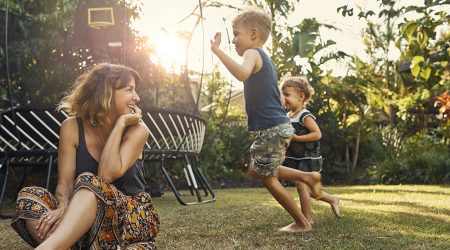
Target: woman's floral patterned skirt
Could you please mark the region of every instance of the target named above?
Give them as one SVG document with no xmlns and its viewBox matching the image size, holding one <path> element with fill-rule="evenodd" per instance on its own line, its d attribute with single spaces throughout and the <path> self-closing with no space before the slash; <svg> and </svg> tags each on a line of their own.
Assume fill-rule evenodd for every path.
<svg viewBox="0 0 450 250">
<path fill-rule="evenodd" d="M 133 196 L 128 196 L 124 194 L 112 185 L 104 181 L 98 177 L 90 173 L 83 173 L 77 178 L 73 194 L 82 188 L 88 189 L 96 195 L 98 201 L 96 218 L 91 228 L 71 249 L 106 249 L 155 249 L 155 238 L 158 232 L 159 224 L 159 219 L 158 214 L 154 213 L 152 200 L 149 194 L 145 192 L 141 192 Z M 38 187 L 26 187 L 19 192 L 16 207 L 16 214 L 12 220 L 11 225 L 25 241 L 35 248 L 38 244 L 26 229 L 25 219 L 38 220 L 41 216 L 49 211 L 57 208 L 57 201 L 48 190 Z"/>
</svg>

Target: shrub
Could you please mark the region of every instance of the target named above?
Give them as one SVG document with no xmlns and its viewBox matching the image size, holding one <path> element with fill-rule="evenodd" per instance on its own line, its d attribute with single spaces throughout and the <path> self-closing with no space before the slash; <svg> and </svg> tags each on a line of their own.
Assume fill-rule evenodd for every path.
<svg viewBox="0 0 450 250">
<path fill-rule="evenodd" d="M 449 145 L 442 143 L 443 137 L 438 133 L 423 130 L 413 136 L 406 139 L 401 151 L 385 159 L 381 159 L 379 163 L 369 169 L 371 176 L 377 180 L 387 184 L 408 183 L 444 184 L 450 183 L 450 150 Z"/>
</svg>

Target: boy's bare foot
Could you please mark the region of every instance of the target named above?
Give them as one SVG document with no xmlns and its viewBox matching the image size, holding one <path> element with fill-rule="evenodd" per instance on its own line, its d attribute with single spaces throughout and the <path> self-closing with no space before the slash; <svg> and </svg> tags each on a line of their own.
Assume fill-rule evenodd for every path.
<svg viewBox="0 0 450 250">
<path fill-rule="evenodd" d="M 310 225 L 308 226 L 301 226 L 295 222 L 277 230 L 280 232 L 298 233 L 302 233 L 311 231 L 312 229 Z"/>
<path fill-rule="evenodd" d="M 321 174 L 318 172 L 310 172 L 311 176 L 311 180 L 308 184 L 311 190 L 311 197 L 316 198 L 314 199 L 319 199 L 322 194 L 322 187 L 323 189 L 321 182 Z"/>
<path fill-rule="evenodd" d="M 334 199 L 332 203 L 330 203 L 332 210 L 336 217 L 336 218 L 340 218 L 342 217 L 340 213 L 340 210 L 339 205 L 340 201 L 338 197 L 334 197 Z"/>
</svg>

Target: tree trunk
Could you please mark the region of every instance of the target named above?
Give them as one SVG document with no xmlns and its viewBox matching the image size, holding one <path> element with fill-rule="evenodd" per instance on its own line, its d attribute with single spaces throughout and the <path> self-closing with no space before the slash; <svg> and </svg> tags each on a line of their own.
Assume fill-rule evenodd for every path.
<svg viewBox="0 0 450 250">
<path fill-rule="evenodd" d="M 360 138 L 361 121 L 357 123 L 357 128 L 356 141 L 355 150 L 353 158 L 352 167 L 351 165 L 351 169 L 353 172 L 356 168 L 358 158 L 359 154 Z"/>
<path fill-rule="evenodd" d="M 351 169 L 350 170 L 351 165 L 348 163 L 350 163 L 349 148 L 349 143 L 344 144 L 346 145 L 345 148 L 345 161 L 346 165 L 347 173 L 350 173 Z"/>
</svg>

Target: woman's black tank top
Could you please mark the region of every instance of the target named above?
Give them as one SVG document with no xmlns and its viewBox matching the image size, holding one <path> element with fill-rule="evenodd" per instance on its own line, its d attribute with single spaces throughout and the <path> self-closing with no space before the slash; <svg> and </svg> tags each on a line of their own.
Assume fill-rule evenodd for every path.
<svg viewBox="0 0 450 250">
<path fill-rule="evenodd" d="M 118 189 L 122 192 L 127 195 L 134 195 L 145 190 L 145 180 L 143 172 L 143 161 L 139 160 L 138 159 L 122 177 L 118 179 L 111 183 Z M 77 176 L 84 172 L 90 172 L 96 175 L 98 174 L 98 163 L 89 152 L 86 145 L 83 123 L 81 118 L 77 116 L 77 120 L 79 135 L 79 143 L 78 147 L 76 151 L 76 176 Z"/>
</svg>

